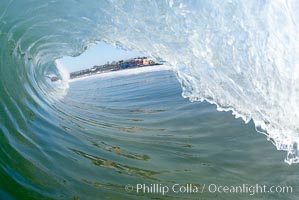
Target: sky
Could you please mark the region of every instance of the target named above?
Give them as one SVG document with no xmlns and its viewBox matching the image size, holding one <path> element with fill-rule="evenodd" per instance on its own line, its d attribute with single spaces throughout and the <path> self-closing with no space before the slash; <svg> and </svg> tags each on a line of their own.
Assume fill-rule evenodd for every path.
<svg viewBox="0 0 299 200">
<path fill-rule="evenodd" d="M 102 42 L 100 42 L 89 48 L 83 53 L 80 56 L 76 57 L 72 57 L 66 56 L 59 60 L 65 67 L 69 72 L 72 72 L 76 71 L 93 67 L 95 65 L 100 65 L 105 64 L 108 62 L 117 61 L 119 60 L 132 58 L 140 56 L 145 56 L 145 55 L 137 51 L 126 51 L 124 50 L 109 44 Z"/>
</svg>

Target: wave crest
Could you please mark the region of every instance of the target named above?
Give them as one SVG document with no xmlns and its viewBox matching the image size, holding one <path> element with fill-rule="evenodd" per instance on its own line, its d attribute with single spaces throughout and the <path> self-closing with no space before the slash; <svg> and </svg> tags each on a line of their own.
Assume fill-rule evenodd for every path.
<svg viewBox="0 0 299 200">
<path fill-rule="evenodd" d="M 277 148 L 289 152 L 285 162 L 291 163 L 298 162 L 298 141 L 299 81 L 298 56 L 299 52 L 298 33 L 298 15 L 296 11 L 299 5 L 296 1 L 257 1 L 243 2 L 231 0 L 223 1 L 144 1 L 140 2 L 132 1 L 89 1 L 89 4 L 66 0 L 43 3 L 34 0 L 29 3 L 22 1 L 1 1 L 0 6 L 0 34 L 2 47 L 1 74 L 2 92 L 11 95 L 15 89 L 22 92 L 13 97 L 18 98 L 26 90 L 28 98 L 43 101 L 48 98 L 49 92 L 52 87 L 45 81 L 44 75 L 53 72 L 64 77 L 62 83 L 66 83 L 67 79 L 59 64 L 54 60 L 66 55 L 76 56 L 82 53 L 87 46 L 95 41 L 103 41 L 113 44 L 118 44 L 145 52 L 155 57 L 162 57 L 177 70 L 177 76 L 182 85 L 183 91 L 183 96 L 195 100 L 206 100 L 217 105 L 219 110 L 226 111 L 231 110 L 237 117 L 241 117 L 247 123 L 251 118 L 257 127 L 264 131 Z M 13 74 L 14 78 L 4 76 L 8 74 Z M 16 84 L 10 83 L 16 78 Z M 10 89 L 2 88 L 11 85 Z M 18 60 L 14 61 L 15 56 Z"/>
</svg>

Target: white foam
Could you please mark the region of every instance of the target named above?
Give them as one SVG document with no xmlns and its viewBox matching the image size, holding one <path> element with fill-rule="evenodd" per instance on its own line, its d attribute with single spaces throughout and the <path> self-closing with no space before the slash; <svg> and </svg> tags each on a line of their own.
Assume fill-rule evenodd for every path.
<svg viewBox="0 0 299 200">
<path fill-rule="evenodd" d="M 68 84 L 70 76 L 70 74 L 66 68 L 61 61 L 57 59 L 56 61 L 55 59 L 55 64 L 60 74 L 62 79 L 61 82 L 62 83 L 68 88 Z"/>
</svg>

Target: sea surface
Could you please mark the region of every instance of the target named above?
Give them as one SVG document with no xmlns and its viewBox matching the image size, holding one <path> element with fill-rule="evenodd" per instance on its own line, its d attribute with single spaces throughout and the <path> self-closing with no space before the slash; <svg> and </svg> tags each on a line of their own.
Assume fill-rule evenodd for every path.
<svg viewBox="0 0 299 200">
<path fill-rule="evenodd" d="M 274 146 L 266 140 L 266 136 L 256 132 L 253 123 L 246 124 L 240 119 L 235 119 L 230 112 L 217 112 L 215 106 L 205 102 L 191 102 L 187 99 L 182 98 L 180 85 L 173 71 L 169 70 L 143 72 L 136 69 L 126 72 L 105 74 L 71 82 L 66 96 L 58 101 L 54 102 L 52 106 L 61 111 L 52 119 L 33 119 L 29 127 L 36 133 L 32 138 L 37 146 L 25 143 L 20 153 L 11 149 L 10 145 L 18 145 L 1 139 L 1 150 L 6 153 L 1 155 L 1 199 L 163 199 L 297 199 L 299 186 L 297 165 L 290 166 L 283 161 L 284 153 L 275 150 Z M 254 185 L 258 184 L 269 186 L 293 186 L 293 193 L 260 193 L 253 190 L 241 193 L 220 193 L 208 188 L 210 184 L 222 186 Z M 205 185 L 204 192 L 169 192 L 163 195 L 159 192 L 144 192 L 136 190 L 137 184 L 168 186 L 193 184 L 193 187 L 201 188 Z M 125 190 L 128 184 L 134 187 L 133 191 Z M 56 125 L 50 128 L 47 120 Z"/>
</svg>

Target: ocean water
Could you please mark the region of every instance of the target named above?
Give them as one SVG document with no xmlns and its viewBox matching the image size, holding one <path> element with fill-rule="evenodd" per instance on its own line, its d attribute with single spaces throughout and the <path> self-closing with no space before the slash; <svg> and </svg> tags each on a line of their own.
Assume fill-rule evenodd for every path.
<svg viewBox="0 0 299 200">
<path fill-rule="evenodd" d="M 164 199 L 297 199 L 298 191 L 298 171 L 296 165 L 289 166 L 282 161 L 284 153 L 275 151 L 274 146 L 262 135 L 256 132 L 253 123 L 246 124 L 240 119 L 236 120 L 230 112 L 218 112 L 215 106 L 208 103 L 192 102 L 181 97 L 181 88 L 173 70 L 151 71 L 137 69 L 101 75 L 71 82 L 66 96 L 58 101 L 53 102 L 51 106 L 60 112 L 44 118 L 33 117 L 29 120 L 30 128 L 23 137 L 19 135 L 11 135 L 8 131 L 3 133 L 7 140 L 1 140 L 1 199 Z M 178 193 L 170 192 L 164 195 L 160 193 L 145 193 L 134 191 L 128 192 L 125 187 L 129 184 L 136 188 L 138 184 L 159 184 L 170 187 L 174 184 L 186 185 L 193 184 L 199 187 L 210 184 L 233 186 L 245 184 L 275 186 L 283 186 L 288 185 L 293 187 L 293 193 L 259 193 L 252 195 L 248 193 L 232 193 L 226 194 L 209 192 L 208 188 L 202 193 Z M 50 113 L 40 113 L 45 116 Z"/>
<path fill-rule="evenodd" d="M 294 0 L 261 1 L 257 0 L 242 2 L 235 0 L 216 1 L 178 0 L 152 0 L 136 1 L 92 0 L 88 1 L 72 0 L 57 1 L 25 0 L 0 0 L 0 199 L 176 199 L 297 199 L 298 166 L 299 74 L 298 2 Z M 127 49 L 135 49 L 148 55 L 165 60 L 168 70 L 130 71 L 74 81 L 69 81 L 67 69 L 57 60 L 65 56 L 78 56 L 98 40 Z M 207 187 L 212 184 L 227 185 L 258 184 L 281 187 L 290 185 L 294 188 L 292 193 L 267 192 L 262 194 L 227 193 L 209 192 Z M 195 194 L 169 192 L 163 195 L 136 191 L 137 184 L 169 186 L 176 184 L 193 184 L 202 190 Z M 60 80 L 52 84 L 48 77 L 54 75 Z"/>
</svg>

